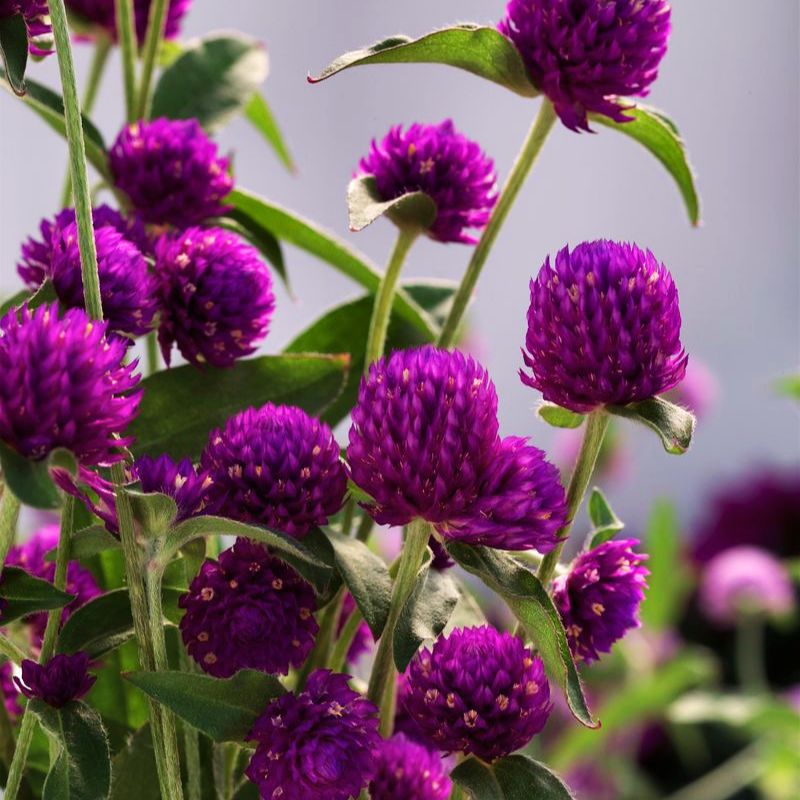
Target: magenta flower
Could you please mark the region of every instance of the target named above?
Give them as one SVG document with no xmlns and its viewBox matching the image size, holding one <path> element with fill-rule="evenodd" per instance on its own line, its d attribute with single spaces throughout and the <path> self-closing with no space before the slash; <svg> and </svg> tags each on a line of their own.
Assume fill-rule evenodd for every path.
<svg viewBox="0 0 800 800">
<path fill-rule="evenodd" d="M 398 734 L 381 743 L 377 761 L 377 771 L 369 786 L 370 800 L 448 800 L 453 784 L 446 773 L 441 757 L 424 746 L 407 738 L 402 734 Z"/>
<path fill-rule="evenodd" d="M 52 28 L 50 23 L 48 6 L 46 0 L 0 0 L 0 21 L 18 15 L 22 15 L 27 31 L 29 52 L 35 56 L 46 56 L 52 52 Z"/>
<path fill-rule="evenodd" d="M 116 3 L 112 0 L 66 0 L 66 7 L 82 21 L 101 28 L 104 35 L 110 37 L 113 41 L 117 41 Z M 189 10 L 192 0 L 169 0 L 164 35 L 167 40 L 178 38 L 183 18 Z M 152 0 L 133 0 L 134 23 L 138 45 L 141 47 L 145 39 Z"/>
<path fill-rule="evenodd" d="M 38 698 L 54 708 L 61 708 L 70 702 L 81 698 L 89 691 L 97 679 L 88 673 L 89 657 L 87 653 L 81 651 L 73 655 L 56 655 L 42 665 L 26 658 L 21 664 L 21 678 L 14 678 L 16 685 L 23 694 L 30 699 Z"/>
</svg>

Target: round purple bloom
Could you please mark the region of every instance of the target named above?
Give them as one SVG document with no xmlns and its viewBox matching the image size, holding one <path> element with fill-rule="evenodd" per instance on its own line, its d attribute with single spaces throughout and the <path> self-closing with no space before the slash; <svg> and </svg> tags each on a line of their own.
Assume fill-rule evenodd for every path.
<svg viewBox="0 0 800 800">
<path fill-rule="evenodd" d="M 162 455 L 157 458 L 142 456 L 134 462 L 131 472 L 131 477 L 140 482 L 142 491 L 146 493 L 156 492 L 168 495 L 175 500 L 178 511 L 177 522 L 214 510 L 207 507 L 206 493 L 211 481 L 206 471 L 195 468 L 190 459 L 186 458 L 177 463 L 167 455 Z"/>
<path fill-rule="evenodd" d="M 623 405 L 647 399 L 667 391 L 683 379 L 688 358 L 680 342 L 681 319 L 676 288 L 670 273 L 650 252 L 642 250 L 635 245 L 602 240 L 578 245 L 571 252 L 567 246 L 557 254 L 553 267 L 548 257 L 535 280 L 530 283 L 531 302 L 527 317 L 528 327 L 524 360 L 532 375 L 520 370 L 522 382 L 541 391 L 545 399 L 579 413 L 585 413 L 601 405 Z"/>
<path fill-rule="evenodd" d="M 435 221 L 427 233 L 431 238 L 444 242 L 474 243 L 478 240 L 467 232 L 471 229 L 482 229 L 487 223 L 497 199 L 496 180 L 493 161 L 484 154 L 479 145 L 457 132 L 451 119 L 436 125 L 413 124 L 405 131 L 399 125 L 392 128 L 382 142 L 372 141 L 369 155 L 360 161 L 359 168 L 361 174 L 374 176 L 380 198 L 389 201 L 410 192 L 422 191 L 434 200 L 437 210 Z"/>
<path fill-rule="evenodd" d="M 289 566 L 273 556 L 260 544 L 239 537 L 233 547 L 221 553 L 218 560 L 206 559 L 186 594 L 181 596 L 178 605 L 186 611 L 180 622 L 180 630 L 188 652 L 204 671 L 216 677 L 226 678 L 243 669 L 255 669 L 268 673 L 287 674 L 290 667 L 300 667 L 312 649 L 318 626 L 314 616 L 316 601 L 312 587 Z"/>
<path fill-rule="evenodd" d="M 207 229 L 191 228 L 174 237 L 164 236 L 157 245 L 156 271 L 161 312 L 159 340 L 165 361 L 169 364 L 171 347 L 175 342 L 183 356 L 191 363 L 198 365 L 207 363 L 218 367 L 232 366 L 236 359 L 254 352 L 261 340 L 266 336 L 275 303 L 269 271 L 255 248 L 242 242 L 232 233 L 216 228 Z"/>
<path fill-rule="evenodd" d="M 519 638 L 487 626 L 455 630 L 448 636 L 439 638 L 430 650 L 424 649 L 415 656 L 409 667 L 408 692 L 404 700 L 406 709 L 426 736 L 443 751 L 473 754 L 487 761 L 501 758 L 525 746 L 543 727 L 552 709 L 549 686 L 541 659 L 534 657 Z"/>
<path fill-rule="evenodd" d="M 12 722 L 22 713 L 23 709 L 19 700 L 19 693 L 13 681 L 13 664 L 9 661 L 4 661 L 0 666 L 0 690 L 5 707 L 7 713 Z"/>
<path fill-rule="evenodd" d="M 22 15 L 27 31 L 29 52 L 35 56 L 45 56 L 53 52 L 52 43 L 52 28 L 50 23 L 48 6 L 46 0 L 0 0 L 0 21 L 18 15 Z"/>
<path fill-rule="evenodd" d="M 225 210 L 223 200 L 233 187 L 233 181 L 228 172 L 228 160 L 218 156 L 217 145 L 208 138 L 196 120 L 169 120 L 161 118 L 148 122 L 141 121 L 129 125 L 121 131 L 109 153 L 109 163 L 116 187 L 124 191 L 145 222 L 188 227 L 220 214 Z"/>
<path fill-rule="evenodd" d="M 141 391 L 135 391 L 139 378 L 135 372 L 136 362 L 124 363 L 127 347 L 121 340 L 106 337 L 107 323 L 92 321 L 81 309 L 70 309 L 59 316 L 57 305 L 42 305 L 33 312 L 26 307 L 8 312 L 0 321 L 0 420 L 0 439 L 27 458 L 41 459 L 57 448 L 67 448 L 83 463 L 89 465 L 108 464 L 123 457 L 119 449 L 132 443 L 130 438 L 115 438 L 115 434 L 122 432 L 137 414 Z"/>
<path fill-rule="evenodd" d="M 117 42 L 116 4 L 114 0 L 66 0 L 67 8 L 91 25 L 97 26 L 103 29 L 103 35 Z M 189 10 L 192 0 L 169 0 L 165 28 L 164 37 L 171 40 L 179 36 L 182 19 Z M 134 23 L 138 45 L 141 47 L 144 42 L 148 24 L 151 0 L 133 0 Z"/>
<path fill-rule="evenodd" d="M 647 95 L 658 74 L 658 67 L 667 50 L 671 9 L 666 0 L 519 0 L 509 0 L 504 18 L 497 28 L 513 42 L 520 53 L 535 86 L 551 100 L 564 125 L 573 130 L 589 130 L 587 113 L 600 113 L 620 122 L 629 121 L 624 112 L 631 106 L 619 105 L 618 98 Z"/>
<path fill-rule="evenodd" d="M 567 574 L 555 579 L 553 599 L 560 613 L 571 649 L 576 659 L 589 663 L 598 660 L 601 654 L 610 652 L 611 646 L 631 629 L 639 627 L 638 609 L 644 597 L 648 570 L 641 564 L 648 556 L 634 552 L 633 548 L 640 544 L 636 539 L 612 540 L 579 555 L 572 564 Z"/>
<path fill-rule="evenodd" d="M 441 757 L 422 745 L 407 738 L 402 734 L 397 734 L 381 744 L 377 761 L 377 771 L 369 786 L 371 800 L 448 800 L 452 788 L 452 783 L 446 773 Z"/>
<path fill-rule="evenodd" d="M 213 430 L 201 458 L 201 465 L 212 478 L 207 498 L 220 515 L 244 522 L 260 524 L 302 538 L 313 527 L 326 524 L 328 519 L 341 508 L 347 485 L 347 477 L 339 455 L 339 448 L 328 425 L 295 407 L 268 404 L 258 409 L 250 408 L 229 418 L 222 429 Z"/>
<path fill-rule="evenodd" d="M 722 626 L 731 626 L 748 614 L 779 616 L 790 613 L 794 606 L 794 591 L 791 579 L 784 565 L 766 550 L 749 546 L 736 546 L 721 552 L 708 562 L 701 577 L 699 593 L 699 605 L 707 617 Z"/>
<path fill-rule="evenodd" d="M 370 650 L 374 642 L 374 638 L 366 622 L 362 620 L 356 631 L 346 656 L 346 660 L 347 664 L 352 664 L 356 662 L 360 656 Z M 345 592 L 342 608 L 337 627 L 337 636 L 340 635 L 344 627 L 356 609 L 356 603 L 350 592 Z"/>
<path fill-rule="evenodd" d="M 87 653 L 80 651 L 73 655 L 56 655 L 42 665 L 26 658 L 21 664 L 21 678 L 14 678 L 15 683 L 23 694 L 30 699 L 39 698 L 52 707 L 59 708 L 74 700 L 80 699 L 88 692 L 96 681 L 96 677 L 88 674 L 89 658 Z"/>
<path fill-rule="evenodd" d="M 247 777 L 256 784 L 263 800 L 347 800 L 358 795 L 374 774 L 377 754 L 381 741 L 378 731 L 377 707 L 348 687 L 348 676 L 317 669 L 310 675 L 303 691 L 298 694 L 288 693 L 270 703 L 256 722 L 247 739 L 256 742 L 256 750 L 246 770 Z"/>
</svg>

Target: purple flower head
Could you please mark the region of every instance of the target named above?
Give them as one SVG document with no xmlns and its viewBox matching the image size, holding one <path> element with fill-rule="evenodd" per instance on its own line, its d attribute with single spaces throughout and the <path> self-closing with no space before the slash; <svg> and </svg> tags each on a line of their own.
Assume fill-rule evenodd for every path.
<svg viewBox="0 0 800 800">
<path fill-rule="evenodd" d="M 58 654 L 42 665 L 26 658 L 21 664 L 21 678 L 14 678 L 15 683 L 23 694 L 30 699 L 39 698 L 52 707 L 59 708 L 74 700 L 80 699 L 89 691 L 97 679 L 88 673 L 89 657 L 87 653 L 80 651 L 73 655 Z"/>
<path fill-rule="evenodd" d="M 52 28 L 50 23 L 48 6 L 46 0 L 0 0 L 0 21 L 21 14 L 27 30 L 29 52 L 35 56 L 45 56 L 53 52 L 52 43 Z"/>
<path fill-rule="evenodd" d="M 228 172 L 228 160 L 218 156 L 217 145 L 208 138 L 196 120 L 169 120 L 161 118 L 148 122 L 140 121 L 127 126 L 120 132 L 109 154 L 109 163 L 116 187 L 124 191 L 145 222 L 186 227 L 200 223 L 225 211 L 223 200 L 233 187 L 233 181 Z"/>
<path fill-rule="evenodd" d="M 110 37 L 113 41 L 117 41 L 116 5 L 114 0 L 66 0 L 67 8 L 90 24 L 103 29 L 103 35 Z M 183 18 L 190 8 L 192 0 L 169 0 L 164 36 L 167 39 L 174 39 L 179 35 L 181 23 Z M 136 34 L 138 44 L 140 48 L 144 42 L 148 24 L 151 0 L 133 0 L 133 9 Z"/>
<path fill-rule="evenodd" d="M 541 659 L 534 657 L 519 638 L 487 626 L 455 630 L 448 636 L 439 638 L 430 650 L 424 649 L 415 656 L 409 667 L 408 692 L 404 700 L 406 709 L 426 736 L 443 751 L 473 754 L 487 761 L 501 758 L 525 746 L 543 727 L 552 709 L 549 686 Z"/>
<path fill-rule="evenodd" d="M 791 579 L 784 565 L 766 550 L 749 546 L 736 546 L 721 552 L 708 562 L 701 577 L 699 596 L 700 607 L 708 618 L 722 626 L 731 626 L 744 616 L 751 614 L 770 616 L 780 616 L 790 613 L 794 606 L 794 591 Z"/>
<path fill-rule="evenodd" d="M 370 630 L 366 622 L 362 621 L 359 625 L 354 636 L 346 656 L 346 661 L 348 665 L 354 664 L 359 659 L 361 655 L 369 651 L 374 643 L 374 639 Z M 337 628 L 337 637 L 341 634 L 344 627 L 356 609 L 356 603 L 350 592 L 345 593 L 341 612 Z"/>
<path fill-rule="evenodd" d="M 5 707 L 7 713 L 12 722 L 22 713 L 23 709 L 19 700 L 19 693 L 13 681 L 13 664 L 9 661 L 4 661 L 0 666 L 0 690 Z"/>
<path fill-rule="evenodd" d="M 134 372 L 137 362 L 125 364 L 126 346 L 121 340 L 106 337 L 107 323 L 91 321 L 81 309 L 70 309 L 60 316 L 56 305 L 52 303 L 31 311 L 26 307 L 8 312 L 0 321 L 0 438 L 26 458 L 43 459 L 55 448 L 67 448 L 85 465 L 109 464 L 122 458 L 120 448 L 132 443 L 129 437 L 115 438 L 115 434 L 123 432 L 137 414 L 141 391 L 135 390 L 140 377 Z"/>
<path fill-rule="evenodd" d="M 619 105 L 618 98 L 647 95 L 658 74 L 658 67 L 666 52 L 670 28 L 670 6 L 666 0 L 508 0 L 505 17 L 497 27 L 517 48 L 536 87 L 550 99 L 565 126 L 572 130 L 589 130 L 587 113 L 600 113 L 622 123 L 629 120 L 624 113 L 630 106 Z"/>
<path fill-rule="evenodd" d="M 205 495 L 210 484 L 210 478 L 205 471 L 196 469 L 188 458 L 175 463 L 168 455 L 162 455 L 157 458 L 142 456 L 135 461 L 130 476 L 141 483 L 142 491 L 146 493 L 158 492 L 168 495 L 175 500 L 178 509 L 177 522 L 214 510 L 207 507 Z"/>
<path fill-rule="evenodd" d="M 644 596 L 648 571 L 641 563 L 648 556 L 634 552 L 633 548 L 640 544 L 636 539 L 612 540 L 579 555 L 572 564 L 568 574 L 555 579 L 553 599 L 560 613 L 571 649 L 576 659 L 589 663 L 598 660 L 601 654 L 610 652 L 611 646 L 631 629 L 640 626 L 638 611 Z"/>
<path fill-rule="evenodd" d="M 250 408 L 229 418 L 222 429 L 212 431 L 200 462 L 212 479 L 207 498 L 220 515 L 244 522 L 260 524 L 302 538 L 313 527 L 326 524 L 328 519 L 341 508 L 347 485 L 347 477 L 339 456 L 339 448 L 328 425 L 295 407 L 267 404 L 258 409 Z"/>
<path fill-rule="evenodd" d="M 369 786 L 371 800 L 448 800 L 453 785 L 446 773 L 441 757 L 424 746 L 407 738 L 402 734 L 397 734 L 381 744 L 377 760 L 377 771 Z"/>
<path fill-rule="evenodd" d="M 479 145 L 457 132 L 450 119 L 436 125 L 413 124 L 405 131 L 399 125 L 392 128 L 382 142 L 372 141 L 369 155 L 359 163 L 359 173 L 374 176 L 380 198 L 389 201 L 410 192 L 420 191 L 430 196 L 436 204 L 436 218 L 428 233 L 434 239 L 444 242 L 474 243 L 478 241 L 468 231 L 472 229 L 482 229 L 487 223 L 497 199 L 494 163 L 482 151 Z"/>
<path fill-rule="evenodd" d="M 275 304 L 270 273 L 255 248 L 242 242 L 234 235 L 221 229 L 189 228 L 176 237 L 163 236 L 157 246 L 156 272 L 161 313 L 159 340 L 165 361 L 169 364 L 171 347 L 175 342 L 183 356 L 191 363 L 201 365 L 207 363 L 217 367 L 229 367 L 238 359 L 253 352 L 266 335 Z"/>
<path fill-rule="evenodd" d="M 681 319 L 678 302 L 678 293 L 670 273 L 651 253 L 629 244 L 600 240 L 579 245 L 571 251 L 566 247 L 558 253 L 552 266 L 548 257 L 535 280 L 530 283 L 531 302 L 527 317 L 528 325 L 524 362 L 533 374 L 520 371 L 522 382 L 541 391 L 545 399 L 582 414 L 602 405 L 622 405 L 647 399 L 667 391 L 683 379 L 688 358 L 680 342 Z"/>
<path fill-rule="evenodd" d="M 310 675 L 303 691 L 298 694 L 288 693 L 270 703 L 256 722 L 247 739 L 256 742 L 256 750 L 246 770 L 247 777 L 258 786 L 262 798 L 269 800 L 346 800 L 357 795 L 374 775 L 378 750 L 381 744 L 376 706 L 348 687 L 348 676 L 317 669 Z"/>
<path fill-rule="evenodd" d="M 287 674 L 290 667 L 300 667 L 312 649 L 318 626 L 314 616 L 316 601 L 312 587 L 289 566 L 273 556 L 260 544 L 239 537 L 234 546 L 221 553 L 218 560 L 206 559 L 186 594 L 180 596 L 179 605 L 186 612 L 181 620 L 180 630 L 188 652 L 204 671 L 216 677 L 227 678 L 242 669 L 256 669 L 268 673 Z"/>
</svg>

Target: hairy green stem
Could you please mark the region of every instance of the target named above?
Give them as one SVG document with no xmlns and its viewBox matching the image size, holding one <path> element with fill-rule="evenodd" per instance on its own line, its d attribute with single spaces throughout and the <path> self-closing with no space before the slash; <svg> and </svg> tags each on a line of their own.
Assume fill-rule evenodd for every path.
<svg viewBox="0 0 800 800">
<path fill-rule="evenodd" d="M 498 199 L 488 223 L 474 251 L 454 298 L 450 312 L 441 332 L 438 344 L 443 348 L 453 346 L 462 320 L 482 270 L 497 236 L 548 135 L 557 119 L 552 103 L 543 97 L 540 110 L 520 151 Z"/>
<path fill-rule="evenodd" d="M 147 32 L 142 52 L 142 69 L 140 85 L 137 100 L 136 119 L 147 119 L 149 115 L 151 102 L 151 87 L 159 49 L 162 40 L 167 18 L 168 4 L 167 0 L 153 0 L 150 9 Z"/>
<path fill-rule="evenodd" d="M 726 800 L 754 782 L 764 770 L 765 765 L 758 752 L 760 745 L 758 741 L 741 750 L 735 755 L 699 779 L 669 796 L 666 800 Z"/>
<path fill-rule="evenodd" d="M 769 690 L 769 685 L 765 670 L 764 659 L 764 621 L 758 614 L 745 614 L 739 622 L 736 631 L 736 665 L 739 682 L 741 687 L 745 692 L 756 693 L 762 693 Z"/>
<path fill-rule="evenodd" d="M 186 755 L 187 789 L 188 800 L 201 800 L 202 796 L 200 745 L 199 731 L 194 726 L 183 723 L 184 748 Z M 180 666 L 181 670 L 188 673 L 194 670 L 185 648 L 181 647 L 179 652 Z"/>
<path fill-rule="evenodd" d="M 17 800 L 23 776 L 24 769 L 36 725 L 36 716 L 26 708 L 20 723 L 17 736 L 16 746 L 10 767 L 3 796 L 4 800 Z"/>
<path fill-rule="evenodd" d="M 19 500 L 6 484 L 0 488 L 0 569 L 1 571 L 9 551 L 14 543 L 21 505 Z"/>
<path fill-rule="evenodd" d="M 115 0 L 115 9 L 117 24 L 117 37 L 121 54 L 126 113 L 126 119 L 128 123 L 134 122 L 136 118 L 137 99 L 136 94 L 136 68 L 137 44 L 134 20 L 133 0 Z"/>
</svg>

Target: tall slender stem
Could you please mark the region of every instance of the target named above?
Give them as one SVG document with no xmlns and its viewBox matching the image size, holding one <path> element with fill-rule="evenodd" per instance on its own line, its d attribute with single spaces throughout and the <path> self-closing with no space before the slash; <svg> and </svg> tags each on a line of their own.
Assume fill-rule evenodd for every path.
<svg viewBox="0 0 800 800">
<path fill-rule="evenodd" d="M 27 756 L 36 727 L 36 719 L 35 714 L 28 712 L 27 707 L 19 724 L 16 746 L 8 774 L 3 796 L 4 800 L 16 800 L 21 784 Z"/>
<path fill-rule="evenodd" d="M 9 551 L 14 542 L 20 510 L 20 501 L 6 484 L 0 488 L 0 569 L 1 571 Z"/>
<path fill-rule="evenodd" d="M 461 322 L 481 272 L 497 236 L 548 135 L 557 119 L 552 103 L 544 97 L 539 112 L 520 151 L 498 199 L 490 219 L 474 251 L 454 298 L 450 313 L 443 327 L 438 343 L 440 347 L 446 348 L 452 346 L 458 333 Z"/>
<path fill-rule="evenodd" d="M 356 634 L 363 621 L 363 617 L 358 608 L 354 608 L 344 625 L 339 636 L 336 641 L 330 660 L 330 667 L 333 672 L 342 672 L 347 662 L 347 656 Z"/>
<path fill-rule="evenodd" d="M 160 44 L 162 40 L 167 18 L 168 4 L 167 0 L 154 0 L 151 4 L 147 32 L 142 53 L 142 69 L 141 80 L 137 100 L 136 119 L 148 119 L 151 101 L 151 86 Z"/>
<path fill-rule="evenodd" d="M 151 375 L 158 371 L 160 365 L 157 335 L 155 331 L 151 331 L 145 338 L 147 375 Z"/>
<path fill-rule="evenodd" d="M 126 111 L 126 120 L 130 123 L 136 120 L 137 99 L 136 92 L 136 68 L 137 44 L 134 20 L 133 0 L 115 0 L 115 10 L 117 25 L 117 39 L 119 44 L 122 61 L 123 77 Z"/>
<path fill-rule="evenodd" d="M 741 687 L 745 692 L 758 693 L 768 691 L 769 685 L 765 670 L 764 659 L 764 619 L 758 614 L 745 614 L 739 622 L 736 631 L 736 664 L 739 682 Z"/>
</svg>

